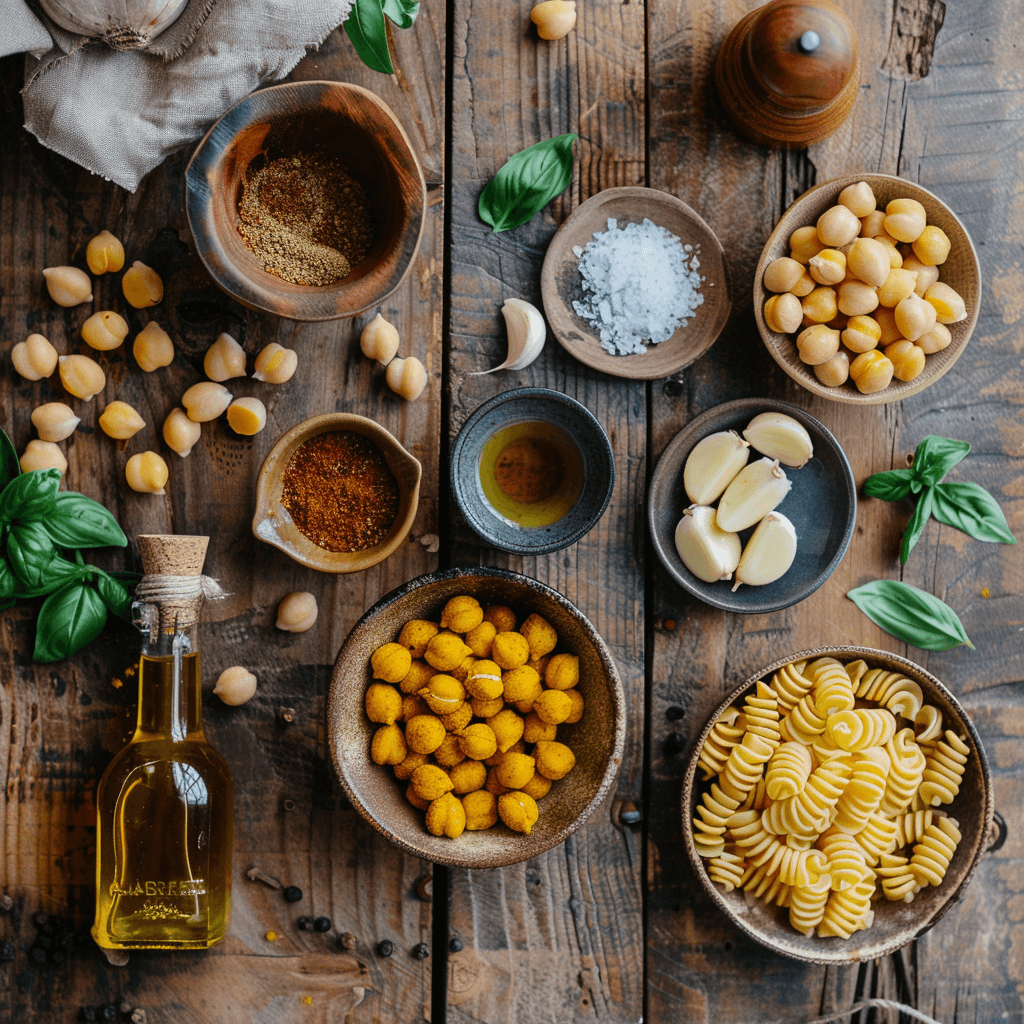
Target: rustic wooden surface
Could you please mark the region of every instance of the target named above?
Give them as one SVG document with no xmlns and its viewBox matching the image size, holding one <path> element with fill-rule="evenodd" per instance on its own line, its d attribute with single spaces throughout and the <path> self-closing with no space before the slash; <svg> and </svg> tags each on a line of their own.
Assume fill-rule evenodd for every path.
<svg viewBox="0 0 1024 1024">
<path fill-rule="evenodd" d="M 863 499 L 853 546 L 832 580 L 801 605 L 771 616 L 740 617 L 704 608 L 674 585 L 645 545 L 643 506 L 650 465 L 691 416 L 732 397 L 769 394 L 796 402 L 826 423 L 846 447 L 857 480 L 904 461 L 928 432 L 970 440 L 974 452 L 954 473 L 994 492 L 1018 537 L 1024 537 L 1024 230 L 1020 55 L 1024 49 L 1015 3 L 850 0 L 861 48 L 862 84 L 853 115 L 834 137 L 799 154 L 749 146 L 727 124 L 709 83 L 716 48 L 753 0 L 615 2 L 580 0 L 577 29 L 561 42 L 540 42 L 526 19 L 530 5 L 453 0 L 425 5 L 413 30 L 393 34 L 398 73 L 392 80 L 362 69 L 341 32 L 299 65 L 292 79 L 337 78 L 366 84 L 393 106 L 421 156 L 433 200 L 414 272 L 383 310 L 430 372 L 428 392 L 412 407 L 400 403 L 357 350 L 360 321 L 301 326 L 242 310 L 214 288 L 193 251 L 182 208 L 183 153 L 170 158 L 132 196 L 43 149 L 21 129 L 20 59 L 2 61 L 4 145 L 0 158 L 0 424 L 23 449 L 36 403 L 63 398 L 57 382 L 25 383 L 10 370 L 9 347 L 35 329 L 71 352 L 88 309 L 61 311 L 44 294 L 39 269 L 82 259 L 87 238 L 105 226 L 165 275 L 167 299 L 152 312 L 176 340 L 174 365 L 145 376 L 123 350 L 106 356 L 109 386 L 94 403 L 71 402 L 84 420 L 67 448 L 70 486 L 108 503 L 130 534 L 169 530 L 213 534 L 207 568 L 233 596 L 208 610 L 203 630 L 207 688 L 227 664 L 254 664 L 261 691 L 242 709 L 206 702 L 207 729 L 232 766 L 237 800 L 233 922 L 227 942 L 203 955 L 136 954 L 125 968 L 110 967 L 88 943 L 56 966 L 31 959 L 38 910 L 91 921 L 93 786 L 130 725 L 136 636 L 118 625 L 70 663 L 36 667 L 30 660 L 35 609 L 30 603 L 0 615 L 0 754 L 7 778 L 0 824 L 0 891 L 15 899 L 0 932 L 17 949 L 14 963 L 0 965 L 0 1024 L 76 1020 L 81 1005 L 143 1007 L 150 1022 L 332 1021 L 713 1022 L 798 1021 L 845 1010 L 869 995 L 903 1001 L 944 1022 L 1024 1021 L 1024 546 L 986 545 L 932 522 L 901 572 L 897 544 L 911 507 Z M 725 922 L 701 893 L 682 852 L 678 804 L 683 765 L 708 713 L 737 682 L 781 653 L 828 642 L 863 643 L 907 654 L 946 681 L 965 705 L 986 742 L 1008 838 L 984 858 L 964 900 L 921 940 L 882 962 L 835 970 L 802 965 L 768 953 Z M 626 687 L 630 720 L 625 763 L 614 795 L 577 835 L 545 856 L 499 872 L 440 871 L 398 853 L 347 808 L 326 759 L 322 711 L 331 662 L 351 624 L 380 594 L 435 565 L 479 563 L 507 566 L 543 580 L 573 599 L 610 643 Z M 772 364 L 754 329 L 749 282 L 762 245 L 781 211 L 811 183 L 858 170 L 901 174 L 933 190 L 961 216 L 978 247 L 983 273 L 982 313 L 973 341 L 953 372 L 901 404 L 860 410 L 811 398 Z M 608 186 L 640 184 L 668 190 L 697 210 L 723 241 L 734 285 L 734 315 L 718 344 L 678 378 L 646 384 L 615 379 L 578 365 L 553 341 L 526 371 L 470 377 L 504 358 L 501 300 L 514 295 L 539 303 L 539 267 L 553 231 L 583 199 Z M 573 548 L 540 558 L 509 557 L 484 547 L 448 505 L 446 448 L 469 413 L 497 391 L 527 384 L 574 395 L 607 425 L 619 472 L 611 505 L 596 529 Z M 305 416 L 335 409 L 373 415 L 425 463 L 421 507 L 408 544 L 378 568 L 325 580 L 250 537 L 254 475 L 276 437 Z M 122 484 L 127 455 L 159 443 L 159 424 L 185 388 L 201 377 L 202 353 L 221 329 L 235 335 L 251 357 L 272 339 L 299 351 L 299 373 L 284 387 L 238 382 L 268 403 L 268 429 L 246 440 L 213 423 L 187 461 L 168 453 L 173 479 L 166 499 L 135 495 Z M 478 191 L 513 151 L 568 130 L 580 134 L 573 186 L 527 226 L 495 236 L 475 217 Z M 843 594 L 868 578 L 901 577 L 942 597 L 958 610 L 978 650 L 931 654 L 901 646 L 858 613 Z M 313 589 L 322 609 L 316 630 L 292 637 L 272 629 L 276 600 L 291 589 Z M 128 399 L 150 424 L 123 452 L 95 428 L 102 402 Z M 299 905 L 244 877 L 252 865 L 304 891 Z M 295 930 L 298 913 L 327 914 L 335 927 L 326 937 Z M 124 307 L 110 280 L 100 282 L 95 309 Z M 137 568 L 135 551 L 102 553 L 103 565 Z M 621 827 L 623 802 L 640 808 L 641 824 Z M 895 1012 L 873 1011 L 855 1019 L 897 1023 Z M 348 932 L 354 947 L 340 952 L 334 936 Z"/>
</svg>

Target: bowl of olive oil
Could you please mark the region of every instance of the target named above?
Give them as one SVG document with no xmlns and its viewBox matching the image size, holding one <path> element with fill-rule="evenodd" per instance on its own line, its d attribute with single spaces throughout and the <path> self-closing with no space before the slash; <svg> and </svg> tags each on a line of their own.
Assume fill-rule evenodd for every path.
<svg viewBox="0 0 1024 1024">
<path fill-rule="evenodd" d="M 558 550 L 574 543 L 592 529 L 606 509 L 614 484 L 614 460 L 610 441 L 597 419 L 581 404 L 560 392 L 539 388 L 522 388 L 496 396 L 472 412 L 456 439 L 451 458 L 451 488 L 460 511 L 475 532 L 494 547 L 508 552 L 538 554 Z"/>
</svg>

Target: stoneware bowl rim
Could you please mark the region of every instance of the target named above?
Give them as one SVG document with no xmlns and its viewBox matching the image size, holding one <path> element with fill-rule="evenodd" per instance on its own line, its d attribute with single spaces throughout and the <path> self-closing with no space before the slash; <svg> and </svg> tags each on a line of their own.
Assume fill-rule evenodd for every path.
<svg viewBox="0 0 1024 1024">
<path fill-rule="evenodd" d="M 991 772 L 981 739 L 968 714 L 948 687 L 930 672 L 914 662 L 895 653 L 862 646 L 830 645 L 797 652 L 778 659 L 749 677 L 723 700 L 709 718 L 690 755 L 681 793 L 682 832 L 690 864 L 701 884 L 716 905 L 735 925 L 761 945 L 790 958 L 818 964 L 848 964 L 875 959 L 892 953 L 932 928 L 962 896 L 978 865 L 993 820 L 994 796 Z M 708 734 L 721 713 L 756 684 L 784 666 L 800 660 L 811 660 L 825 656 L 854 659 L 860 658 L 903 673 L 920 684 L 927 700 L 936 699 L 954 712 L 957 726 L 966 733 L 973 747 L 967 769 L 979 777 L 984 794 L 984 804 L 973 847 L 966 853 L 970 860 L 956 886 L 942 892 L 942 902 L 921 920 L 907 926 L 896 936 L 887 941 L 873 938 L 871 928 L 856 933 L 848 940 L 814 938 L 811 950 L 808 939 L 787 924 L 780 925 L 771 917 L 770 931 L 737 914 L 726 894 L 711 881 L 694 844 L 691 824 L 701 783 L 696 780 L 700 751 Z M 916 906 L 920 915 L 920 903 L 916 900 L 909 904 L 888 904 L 910 916 Z M 962 852 L 967 835 L 961 816 L 961 830 L 965 833 L 954 859 Z M 758 902 L 757 906 L 770 916 L 771 910 Z M 944 713 L 943 730 L 950 727 Z"/>
<path fill-rule="evenodd" d="M 485 401 L 470 414 L 457 436 L 452 448 L 449 469 L 450 486 L 458 508 L 472 529 L 489 544 L 501 550 L 522 554 L 542 554 L 562 549 L 575 543 L 593 529 L 608 507 L 615 486 L 615 466 L 613 449 L 606 432 L 592 412 L 575 399 L 561 392 L 539 387 L 523 387 L 500 393 Z M 607 485 L 599 494 L 593 489 L 600 485 L 600 478 L 585 479 L 582 493 L 574 508 L 583 506 L 589 500 L 589 511 L 569 533 L 559 532 L 557 523 L 552 526 L 553 539 L 542 543 L 540 534 L 525 530 L 516 533 L 492 512 L 485 498 L 474 489 L 464 487 L 461 471 L 478 473 L 479 451 L 488 438 L 479 435 L 482 421 L 504 405 L 527 402 L 532 399 L 548 401 L 562 407 L 579 420 L 580 427 L 596 445 L 597 469 L 607 476 Z M 521 418 L 530 418 L 529 411 Z M 564 519 L 572 517 L 572 510 Z"/>
<path fill-rule="evenodd" d="M 342 573 L 361 571 L 386 559 L 402 544 L 411 528 L 417 512 L 422 466 L 386 428 L 370 418 L 350 413 L 327 413 L 303 420 L 284 433 L 269 452 L 258 474 L 252 532 L 256 538 L 279 549 L 301 565 L 323 572 Z M 297 536 L 284 538 L 273 525 L 273 511 L 280 506 L 273 492 L 279 486 L 291 454 L 304 441 L 328 431 L 349 429 L 371 438 L 380 450 L 399 487 L 399 513 L 387 537 L 377 545 L 357 552 L 332 552 L 322 549 L 306 538 L 296 528 L 288 529 Z"/>
<path fill-rule="evenodd" d="M 186 214 L 198 255 L 214 282 L 227 294 L 246 307 L 301 322 L 318 322 L 353 317 L 385 301 L 402 283 L 413 266 L 426 222 L 426 184 L 420 160 L 401 122 L 390 106 L 372 91 L 353 83 L 325 80 L 277 83 L 254 90 L 228 108 L 213 124 L 196 147 L 186 167 L 184 181 Z M 346 305 L 347 293 L 358 285 L 341 280 L 333 285 L 300 289 L 265 273 L 251 277 L 229 259 L 214 256 L 223 233 L 214 215 L 209 176 L 243 132 L 256 124 L 269 123 L 290 113 L 281 105 L 288 98 L 300 97 L 310 104 L 303 114 L 316 114 L 323 96 L 333 94 L 362 102 L 372 109 L 379 134 L 387 136 L 393 144 L 396 158 L 387 158 L 401 178 L 415 187 L 416 196 L 405 203 L 406 222 L 398 237 L 403 241 L 403 250 L 379 292 Z M 230 126 L 230 137 L 222 137 Z"/>
<path fill-rule="evenodd" d="M 472 868 L 490 868 L 507 866 L 537 856 L 559 845 L 584 824 L 595 809 L 606 799 L 621 766 L 626 732 L 626 702 L 624 689 L 610 650 L 586 615 L 563 595 L 538 580 L 504 569 L 480 566 L 462 566 L 425 574 L 406 582 L 385 595 L 360 617 L 342 644 L 332 674 L 327 701 L 327 729 L 332 762 L 345 793 L 360 815 L 380 834 L 407 853 L 435 863 Z M 503 831 L 467 832 L 457 841 L 429 834 L 417 810 L 416 827 L 400 834 L 378 818 L 363 798 L 364 792 L 374 793 L 378 787 L 392 788 L 404 805 L 398 783 L 386 767 L 374 764 L 369 757 L 369 733 L 373 726 L 363 718 L 357 743 L 341 741 L 347 705 L 363 714 L 362 696 L 368 683 L 367 665 L 361 662 L 355 674 L 348 669 L 350 653 L 375 619 L 403 599 L 434 585 L 482 578 L 510 583 L 556 603 L 580 625 L 603 667 L 603 678 L 597 685 L 606 690 L 614 727 L 601 778 L 590 798 L 572 820 L 556 831 L 544 834 L 535 829 L 529 836 L 512 833 L 499 822 L 496 828 Z M 373 781 L 359 787 L 349 775 L 348 760 L 355 758 L 370 769 Z M 471 851 L 472 839 L 488 837 L 505 840 L 498 855 L 486 845 Z M 543 821 L 544 804 L 541 800 L 540 809 Z"/>
<path fill-rule="evenodd" d="M 544 311 L 552 332 L 566 351 L 583 364 L 613 376 L 637 380 L 652 380 L 664 378 L 685 368 L 705 353 L 723 332 L 732 308 L 732 287 L 724 249 L 716 234 L 702 217 L 680 198 L 666 191 L 639 186 L 619 186 L 602 190 L 583 202 L 558 229 L 548 246 L 542 266 L 541 286 Z M 701 273 L 707 278 L 714 278 L 717 314 L 710 324 L 700 319 L 699 310 L 686 327 L 679 327 L 671 339 L 648 348 L 648 353 L 621 356 L 605 353 L 594 330 L 576 315 L 558 280 L 558 265 L 568 259 L 574 245 L 587 245 L 595 230 L 604 230 L 604 216 L 595 219 L 600 208 L 614 202 L 630 203 L 641 208 L 630 217 L 637 222 L 646 216 L 669 231 L 670 227 L 659 220 L 658 211 L 668 211 L 693 225 L 700 238 L 679 238 L 683 244 L 701 243 Z M 725 297 L 720 306 L 716 300 L 722 293 Z M 666 359 L 667 353 L 675 353 L 674 358 Z"/>
<path fill-rule="evenodd" d="M 793 404 L 772 398 L 741 398 L 707 409 L 691 420 L 672 438 L 659 457 L 648 486 L 647 521 L 652 543 L 660 561 L 673 580 L 694 596 L 716 608 L 739 613 L 758 614 L 778 611 L 806 599 L 828 580 L 844 558 L 856 527 L 857 486 L 845 451 L 827 427 L 805 410 Z M 744 600 L 734 595 L 728 582 L 705 583 L 690 574 L 676 552 L 673 523 L 669 532 L 663 530 L 659 521 L 659 507 L 664 494 L 682 488 L 682 472 L 686 457 L 698 441 L 713 430 L 703 425 L 748 410 L 783 412 L 797 419 L 812 433 L 815 443 L 815 458 L 820 457 L 819 446 L 823 439 L 840 466 L 842 479 L 834 481 L 845 499 L 847 509 L 845 525 L 841 539 L 828 564 L 818 574 L 798 585 L 793 581 L 789 592 L 775 600 L 754 600 L 756 593 L 764 588 L 745 588 L 751 600 Z M 786 472 L 795 482 L 802 470 L 786 468 Z M 778 583 L 786 583 L 785 575 Z"/>
<path fill-rule="evenodd" d="M 907 398 L 927 388 L 949 371 L 962 354 L 972 335 L 980 315 L 982 288 L 981 271 L 976 249 L 963 222 L 945 202 L 922 185 L 896 175 L 864 173 L 840 176 L 813 186 L 791 203 L 777 223 L 764 246 L 755 271 L 752 290 L 753 307 L 759 333 L 771 357 L 791 378 L 813 394 L 831 401 L 859 405 L 885 404 Z M 894 379 L 884 391 L 862 395 L 850 381 L 837 388 L 826 387 L 815 376 L 812 368 L 799 361 L 795 354 L 795 344 L 789 336 L 771 331 L 764 320 L 764 304 L 770 294 L 763 286 L 764 271 L 771 261 L 788 253 L 787 239 L 798 226 L 811 223 L 826 209 L 835 203 L 842 189 L 863 180 L 875 190 L 899 192 L 901 197 L 918 199 L 926 208 L 930 225 L 936 210 L 953 230 L 962 232 L 965 247 L 961 253 L 967 264 L 964 274 L 971 289 L 960 287 L 961 294 L 976 290 L 976 297 L 965 320 L 948 326 L 954 338 L 946 350 L 928 356 L 923 372 L 909 383 Z M 798 208 L 813 210 L 797 219 Z M 954 251 L 959 240 L 952 238 Z"/>
</svg>

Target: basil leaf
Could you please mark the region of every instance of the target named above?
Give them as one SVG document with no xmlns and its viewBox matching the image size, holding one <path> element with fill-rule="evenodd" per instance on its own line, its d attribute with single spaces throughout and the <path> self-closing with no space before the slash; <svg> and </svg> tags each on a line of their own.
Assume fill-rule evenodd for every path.
<svg viewBox="0 0 1024 1024">
<path fill-rule="evenodd" d="M 97 637 L 102 630 L 107 618 L 107 608 L 97 591 L 83 582 L 76 582 L 52 594 L 44 601 L 38 616 L 34 655 L 34 660 L 38 662 L 53 662 L 68 658 Z"/>
<path fill-rule="evenodd" d="M 12 570 L 4 558 L 0 555 L 0 601 L 5 601 L 13 599 L 16 593 L 17 587 L 17 581 Z"/>
<path fill-rule="evenodd" d="M 383 0 L 355 0 L 348 18 L 344 24 L 345 31 L 364 64 L 376 71 L 386 74 L 394 73 L 387 41 Z"/>
<path fill-rule="evenodd" d="M 979 484 L 968 482 L 948 482 L 938 484 L 935 489 L 935 501 L 932 515 L 941 522 L 964 532 L 980 541 L 1015 544 L 1017 540 L 1010 531 L 1004 515 L 997 501 Z"/>
<path fill-rule="evenodd" d="M 569 133 L 536 144 L 513 155 L 499 170 L 493 179 L 483 190 L 478 201 L 478 211 L 480 218 L 497 232 L 513 229 L 527 222 L 539 211 L 568 187 L 571 180 L 573 164 L 573 143 L 577 138 L 576 134 Z"/>
<path fill-rule="evenodd" d="M 6 433 L 0 430 L 0 492 L 9 483 L 21 474 L 20 465 L 16 450 Z"/>
<path fill-rule="evenodd" d="M 53 511 L 41 522 L 57 546 L 68 548 L 86 548 L 106 546 L 126 547 L 127 539 L 111 512 L 98 502 L 76 492 L 61 492 L 56 495 Z"/>
<path fill-rule="evenodd" d="M 896 469 L 875 474 L 868 478 L 864 484 L 864 492 L 866 496 L 878 498 L 887 501 L 898 501 L 910 495 L 913 471 L 909 469 Z"/>
<path fill-rule="evenodd" d="M 922 440 L 916 450 L 912 470 L 914 478 L 924 487 L 932 486 L 940 482 L 947 473 L 964 459 L 971 449 L 970 443 L 931 435 Z"/>
<path fill-rule="evenodd" d="M 911 551 L 918 540 L 932 512 L 934 501 L 934 487 L 925 487 L 918 501 L 914 512 L 904 531 L 901 548 L 901 564 L 905 564 Z"/>
<path fill-rule="evenodd" d="M 412 26 L 418 16 L 420 4 L 418 0 L 383 0 L 383 13 L 400 28 L 406 29 Z"/>
<path fill-rule="evenodd" d="M 96 589 L 108 610 L 124 620 L 129 621 L 132 598 L 123 584 L 108 574 L 98 569 L 94 569 Z"/>
<path fill-rule="evenodd" d="M 35 522 L 16 522 L 11 526 L 7 544 L 7 555 L 12 570 L 19 583 L 18 596 L 23 597 L 37 596 L 52 591 L 70 576 L 77 575 L 79 571 L 77 567 L 60 556 L 53 541 L 41 523 Z"/>
<path fill-rule="evenodd" d="M 61 472 L 57 469 L 30 471 L 19 476 L 8 484 L 0 494 L 0 521 L 10 522 L 16 520 L 24 522 L 38 520 L 48 515 L 51 511 L 61 478 Z"/>
<path fill-rule="evenodd" d="M 894 636 L 918 648 L 937 651 L 949 650 L 963 644 L 974 649 L 957 614 L 940 599 L 924 591 L 898 581 L 877 580 L 850 591 L 846 595 L 877 625 Z"/>
</svg>

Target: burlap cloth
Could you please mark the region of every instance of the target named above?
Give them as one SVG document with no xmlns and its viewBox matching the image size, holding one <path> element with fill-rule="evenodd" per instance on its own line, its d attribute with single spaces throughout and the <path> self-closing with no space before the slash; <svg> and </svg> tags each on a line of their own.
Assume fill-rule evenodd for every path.
<svg viewBox="0 0 1024 1024">
<path fill-rule="evenodd" d="M 311 47 L 316 47 L 347 17 L 353 0 L 191 0 L 183 15 L 144 51 L 113 52 L 103 43 L 68 33 L 45 17 L 35 0 L 0 0 L 0 55 L 26 51 L 24 98 L 25 125 L 45 146 L 133 192 L 145 174 L 176 149 L 196 142 L 226 109 L 261 84 L 283 79 Z"/>
</svg>

